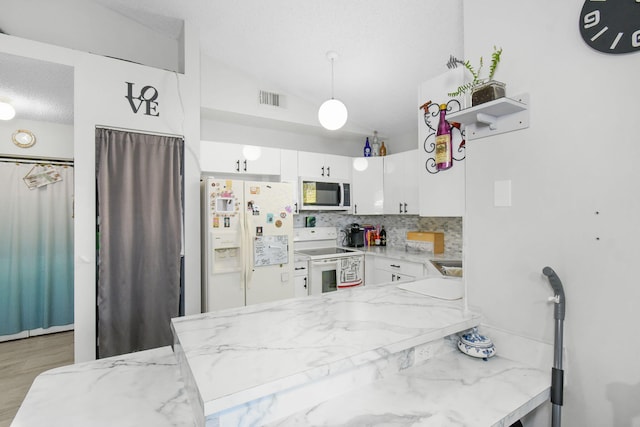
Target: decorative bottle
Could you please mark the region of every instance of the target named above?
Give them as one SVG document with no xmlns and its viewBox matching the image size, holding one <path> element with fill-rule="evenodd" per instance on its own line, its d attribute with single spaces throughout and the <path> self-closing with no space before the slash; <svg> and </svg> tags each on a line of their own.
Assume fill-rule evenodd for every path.
<svg viewBox="0 0 640 427">
<path fill-rule="evenodd" d="M 446 118 L 446 111 L 447 107 L 446 104 L 440 104 L 440 116 L 435 141 L 435 156 L 436 168 L 439 170 L 444 170 L 449 169 L 452 165 L 452 142 L 451 127 Z"/>
<path fill-rule="evenodd" d="M 372 142 L 372 155 L 375 156 L 379 156 L 380 154 L 380 144 L 378 138 L 378 132 L 374 130 L 374 134 Z"/>
<path fill-rule="evenodd" d="M 387 238 L 386 231 L 383 224 L 380 233 L 380 246 L 386 246 L 387 242 Z"/>
<path fill-rule="evenodd" d="M 380 151 L 380 156 L 386 156 L 387 152 L 387 150 L 385 146 L 384 141 L 381 142 Z"/>
<path fill-rule="evenodd" d="M 369 142 L 369 138 L 367 136 L 366 141 L 364 148 L 364 157 L 371 157 L 372 153 L 371 147 Z"/>
</svg>

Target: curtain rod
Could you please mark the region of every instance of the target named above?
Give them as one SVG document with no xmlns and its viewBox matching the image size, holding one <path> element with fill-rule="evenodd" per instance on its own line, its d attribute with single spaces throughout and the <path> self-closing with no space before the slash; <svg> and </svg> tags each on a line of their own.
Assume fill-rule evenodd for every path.
<svg viewBox="0 0 640 427">
<path fill-rule="evenodd" d="M 39 164 L 47 164 L 69 166 L 74 166 L 74 160 L 69 160 L 50 158 L 20 157 L 22 156 L 8 156 L 4 155 L 0 157 L 0 162 L 11 163 L 16 163 Z"/>
<path fill-rule="evenodd" d="M 148 131 L 118 127 L 101 125 L 95 125 L 96 129 L 101 129 L 114 130 L 135 133 L 152 135 L 161 136 L 165 136 L 179 138 L 184 140 L 184 136 L 182 135 L 173 134 L 160 132 Z"/>
</svg>

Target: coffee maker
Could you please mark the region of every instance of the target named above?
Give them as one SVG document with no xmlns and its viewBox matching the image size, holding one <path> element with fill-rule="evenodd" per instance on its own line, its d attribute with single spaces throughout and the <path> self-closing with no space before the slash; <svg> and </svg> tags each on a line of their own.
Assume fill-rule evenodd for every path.
<svg viewBox="0 0 640 427">
<path fill-rule="evenodd" d="M 364 229 L 358 223 L 354 223 L 345 229 L 347 240 L 347 246 L 352 247 L 364 247 Z"/>
</svg>

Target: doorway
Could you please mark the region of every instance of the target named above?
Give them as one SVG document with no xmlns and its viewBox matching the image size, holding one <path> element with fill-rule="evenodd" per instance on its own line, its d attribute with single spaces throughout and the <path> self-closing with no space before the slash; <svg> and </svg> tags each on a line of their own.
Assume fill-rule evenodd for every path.
<svg viewBox="0 0 640 427">
<path fill-rule="evenodd" d="M 0 234 L 0 304 L 8 304 L 8 310 L 0 306 L 0 341 L 9 340 L 73 329 L 74 317 L 73 231 L 74 227 L 73 209 L 74 97 L 74 68 L 71 66 L 0 52 L 0 79 L 3 83 L 1 97 L 15 108 L 15 118 L 0 122 L 0 165 L 3 169 L 0 190 L 3 229 Z M 32 135 L 29 144 L 21 144 L 16 135 Z M 39 185 L 57 175 L 61 178 L 46 185 Z M 27 184 L 28 175 L 36 185 L 30 189 Z M 64 207 L 66 220 L 62 221 L 59 217 Z M 48 200 L 51 193 L 56 200 L 61 197 L 60 202 Z"/>
<path fill-rule="evenodd" d="M 182 281 L 183 247 L 183 195 L 184 141 L 182 137 L 150 134 L 99 127 L 96 131 L 96 159 L 98 246 L 97 277 L 97 357 L 102 358 L 174 344 L 169 320 L 180 315 L 180 304 L 183 287 Z"/>
<path fill-rule="evenodd" d="M 0 198 L 3 202 L 0 207 L 0 305 L 0 341 L 72 329 L 74 321 L 73 240 L 73 195 L 74 181 L 72 162 L 54 162 L 50 161 L 0 158 Z"/>
</svg>

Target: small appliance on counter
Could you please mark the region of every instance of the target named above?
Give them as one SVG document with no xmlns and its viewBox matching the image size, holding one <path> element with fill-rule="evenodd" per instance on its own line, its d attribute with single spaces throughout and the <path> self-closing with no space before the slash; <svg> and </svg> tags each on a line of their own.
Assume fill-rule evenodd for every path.
<svg viewBox="0 0 640 427">
<path fill-rule="evenodd" d="M 347 240 L 346 242 L 346 246 L 351 247 L 363 247 L 365 243 L 364 236 L 364 228 L 356 223 L 352 223 L 345 231 Z"/>
</svg>

